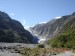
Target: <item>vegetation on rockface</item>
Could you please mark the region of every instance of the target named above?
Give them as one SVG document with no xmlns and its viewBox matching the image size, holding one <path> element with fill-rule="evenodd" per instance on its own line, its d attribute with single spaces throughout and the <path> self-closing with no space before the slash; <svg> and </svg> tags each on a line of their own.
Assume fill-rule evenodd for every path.
<svg viewBox="0 0 75 56">
<path fill-rule="evenodd" d="M 20 49 L 15 49 L 15 52 L 18 53 L 22 54 L 24 56 L 55 56 L 60 53 L 62 53 L 66 51 L 70 51 L 70 49 L 60 48 L 62 49 L 58 48 L 18 48 Z M 73 51 L 72 49 L 71 51 Z"/>
<path fill-rule="evenodd" d="M 13 33 L 10 31 L 7 32 L 7 34 L 2 30 L 0 30 L 0 42 L 4 42 L 2 41 L 7 42 L 13 42 L 14 38 Z"/>
<path fill-rule="evenodd" d="M 58 52 L 58 49 L 54 49 L 42 48 L 21 48 L 16 50 L 17 52 L 17 53 L 23 54 L 21 55 L 25 56 L 45 56 L 43 55 L 48 56 L 55 55 L 59 53 L 61 52 L 59 51 L 63 52 L 63 48 L 61 51 L 60 48 Z"/>
<path fill-rule="evenodd" d="M 44 24 L 38 24 L 33 27 L 30 28 L 31 32 L 35 34 L 36 36 L 36 33 L 38 37 L 39 36 L 43 38 L 43 37 L 48 38 L 52 38 L 56 35 L 57 35 L 59 31 L 62 27 L 64 23 L 66 23 L 69 19 L 70 21 L 69 17 L 72 15 L 65 15 L 67 16 L 63 16 L 59 19 L 53 19 L 48 22 Z"/>
<path fill-rule="evenodd" d="M 0 42 L 14 42 L 27 43 L 32 43 L 32 41 L 33 37 L 29 31 L 25 30 L 21 23 L 18 21 L 14 20 L 9 17 L 9 15 L 4 12 L 1 12 L 0 10 Z"/>
<path fill-rule="evenodd" d="M 36 47 L 41 48 L 45 48 L 45 45 L 44 44 L 40 44 Z"/>
<path fill-rule="evenodd" d="M 61 48 L 70 48 L 75 49 L 75 17 L 74 17 L 72 18 L 71 19 L 71 20 L 63 26 L 62 30 L 60 31 L 59 35 L 58 35 L 54 38 L 48 41 L 48 45 L 49 43 L 52 47 Z"/>
</svg>

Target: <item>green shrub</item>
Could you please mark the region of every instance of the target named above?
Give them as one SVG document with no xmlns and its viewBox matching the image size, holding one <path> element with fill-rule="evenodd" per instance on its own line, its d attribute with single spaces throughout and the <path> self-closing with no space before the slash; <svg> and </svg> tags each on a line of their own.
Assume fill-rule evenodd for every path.
<svg viewBox="0 0 75 56">
<path fill-rule="evenodd" d="M 40 44 L 39 43 L 38 48 L 45 48 L 45 45 L 44 44 Z"/>
</svg>

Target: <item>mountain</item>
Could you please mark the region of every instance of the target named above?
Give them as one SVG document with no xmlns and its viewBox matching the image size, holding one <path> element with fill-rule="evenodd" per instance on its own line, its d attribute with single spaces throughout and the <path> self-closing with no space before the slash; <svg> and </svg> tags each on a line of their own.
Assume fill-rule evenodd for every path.
<svg viewBox="0 0 75 56">
<path fill-rule="evenodd" d="M 4 12 L 1 12 L 0 10 L 0 42 L 19 42 L 23 43 L 21 42 L 26 43 L 32 43 L 32 41 L 33 37 L 29 31 L 25 30 L 21 23 L 18 21 L 14 20 L 9 17 L 9 15 Z"/>
<path fill-rule="evenodd" d="M 57 34 L 60 34 L 60 32 L 65 24 L 67 23 L 71 20 L 72 20 L 73 17 L 75 17 L 75 11 L 74 13 L 70 15 L 62 16 L 61 18 L 57 19 L 53 19 L 48 22 L 44 24 L 38 24 L 33 27 L 30 27 L 30 32 L 35 35 L 39 37 L 40 38 L 44 38 L 48 40 L 55 37 Z"/>
<path fill-rule="evenodd" d="M 75 13 L 73 13 L 69 19 L 71 19 L 65 24 L 64 24 L 62 28 L 58 34 L 53 38 L 48 41 L 48 45 L 49 43 L 52 47 L 61 48 L 70 48 L 75 49 Z"/>
</svg>

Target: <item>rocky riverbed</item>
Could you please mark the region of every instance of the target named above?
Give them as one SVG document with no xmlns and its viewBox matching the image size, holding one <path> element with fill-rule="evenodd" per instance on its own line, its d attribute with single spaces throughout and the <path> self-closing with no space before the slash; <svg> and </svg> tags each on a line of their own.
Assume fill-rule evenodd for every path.
<svg viewBox="0 0 75 56">
<path fill-rule="evenodd" d="M 34 44 L 30 44 L 18 43 L 0 43 L 0 56 L 21 56 L 23 55 L 19 53 L 18 50 L 18 49 L 23 48 L 35 48 L 37 46 Z"/>
<path fill-rule="evenodd" d="M 53 49 L 47 48 L 49 46 L 46 46 L 46 48 L 38 48 L 37 45 L 38 44 L 31 44 L 17 43 L 0 43 L 0 56 L 24 56 L 22 55 L 27 56 L 74 56 L 75 52 L 74 54 L 73 50 L 61 49 Z"/>
<path fill-rule="evenodd" d="M 5 50 L 0 50 L 0 56 L 23 56 L 21 54 L 13 52 L 13 54 L 11 51 L 7 50 L 3 49 Z"/>
</svg>

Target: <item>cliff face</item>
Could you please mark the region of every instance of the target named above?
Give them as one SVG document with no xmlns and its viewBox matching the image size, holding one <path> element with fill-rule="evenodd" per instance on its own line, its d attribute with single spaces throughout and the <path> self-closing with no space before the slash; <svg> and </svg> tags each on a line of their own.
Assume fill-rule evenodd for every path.
<svg viewBox="0 0 75 56">
<path fill-rule="evenodd" d="M 52 47 L 56 48 L 54 47 L 59 48 L 70 48 L 75 49 L 75 16 L 71 16 L 69 21 L 65 24 L 63 26 L 59 33 L 53 38 L 48 41 L 48 44 L 52 45 L 50 46 Z M 75 14 L 71 14 L 74 15 L 75 15 Z"/>
<path fill-rule="evenodd" d="M 65 24 L 70 21 L 74 16 L 75 18 L 75 13 L 74 13 L 70 15 L 62 16 L 62 17 L 58 19 L 54 19 L 44 24 L 38 24 L 33 27 L 30 27 L 30 29 L 31 33 L 42 38 L 47 38 L 45 39 L 49 38 L 48 39 L 55 37 L 58 33 L 59 35 L 59 33 Z"/>
<path fill-rule="evenodd" d="M 0 10 L 0 42 L 21 42 L 28 43 L 32 43 L 33 36 L 31 35 L 29 31 L 25 30 L 21 23 L 18 21 L 12 19 L 8 16 L 9 15 L 4 12 L 1 12 Z"/>
</svg>

